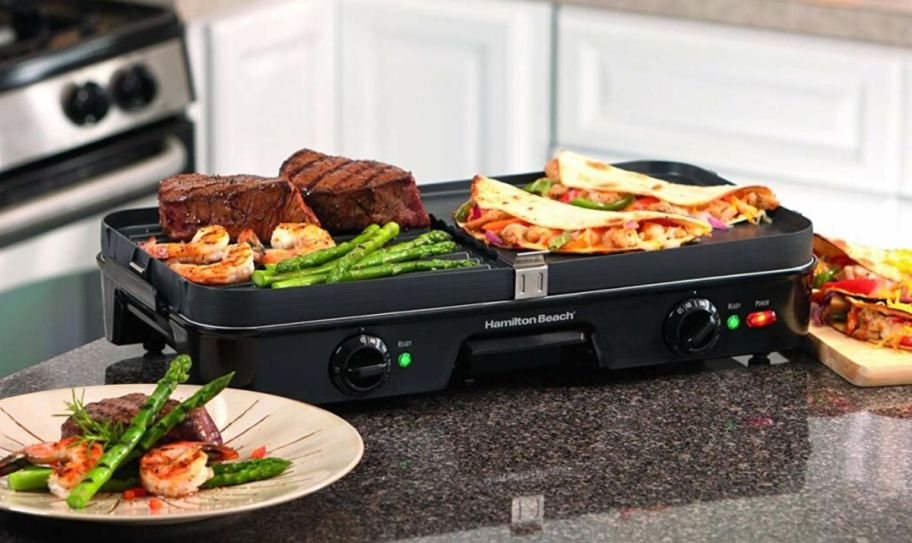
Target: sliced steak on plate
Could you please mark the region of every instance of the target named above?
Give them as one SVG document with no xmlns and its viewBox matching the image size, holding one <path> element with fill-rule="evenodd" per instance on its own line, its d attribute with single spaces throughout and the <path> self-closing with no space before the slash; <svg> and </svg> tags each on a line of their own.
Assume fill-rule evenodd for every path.
<svg viewBox="0 0 912 543">
<path fill-rule="evenodd" d="M 333 231 L 362 229 L 371 224 L 394 221 L 404 228 L 427 227 L 430 223 L 430 219 L 421 201 L 414 177 L 408 172 L 395 166 L 370 160 L 354 160 L 304 149 L 295 153 L 281 165 L 280 174 L 300 189 L 306 202 L 314 211 L 319 218 L 323 227 Z"/>
<path fill-rule="evenodd" d="M 252 228 L 260 239 L 268 240 L 276 226 L 281 223 L 308 223 L 319 224 L 318 219 L 303 200 L 299 191 L 284 178 L 268 178 L 246 175 L 220 176 L 209 176 L 201 174 L 183 174 L 164 179 L 159 186 L 159 206 L 160 222 L 165 235 L 174 240 L 189 241 L 200 227 L 211 225 L 220 225 L 226 228 L 233 239 L 237 238 L 241 231 L 247 228 Z"/>
</svg>

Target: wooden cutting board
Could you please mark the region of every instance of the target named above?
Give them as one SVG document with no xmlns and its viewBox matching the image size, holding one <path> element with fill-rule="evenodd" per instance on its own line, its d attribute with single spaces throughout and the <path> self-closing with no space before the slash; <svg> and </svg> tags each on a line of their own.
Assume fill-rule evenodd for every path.
<svg viewBox="0 0 912 543">
<path fill-rule="evenodd" d="M 847 336 L 830 327 L 820 326 L 811 323 L 808 336 L 808 351 L 835 372 L 854 385 L 866 387 L 875 386 L 902 385 L 912 384 L 912 351 L 901 351 L 887 347 L 882 348 Z"/>
</svg>

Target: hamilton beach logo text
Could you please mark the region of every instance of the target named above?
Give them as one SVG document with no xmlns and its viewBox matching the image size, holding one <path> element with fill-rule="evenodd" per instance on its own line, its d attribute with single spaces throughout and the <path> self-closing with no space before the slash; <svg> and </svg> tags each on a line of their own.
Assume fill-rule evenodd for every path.
<svg viewBox="0 0 912 543">
<path fill-rule="evenodd" d="M 575 311 L 567 311 L 567 312 L 556 314 L 540 314 L 536 316 L 528 317 L 515 317 L 503 320 L 485 320 L 485 330 L 524 326 L 571 321 L 575 318 Z"/>
</svg>

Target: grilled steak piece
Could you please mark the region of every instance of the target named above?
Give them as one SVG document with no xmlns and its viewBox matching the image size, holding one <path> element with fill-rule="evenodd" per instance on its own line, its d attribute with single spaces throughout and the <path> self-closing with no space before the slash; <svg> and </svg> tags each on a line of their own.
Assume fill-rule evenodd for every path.
<svg viewBox="0 0 912 543">
<path fill-rule="evenodd" d="M 95 420 L 100 421 L 120 422 L 125 428 L 141 408 L 148 395 L 141 393 L 132 393 L 116 398 L 110 398 L 84 405 L 87 413 Z M 186 419 L 175 427 L 162 439 L 162 443 L 177 441 L 203 441 L 222 445 L 222 438 L 218 429 L 203 406 L 190 411 Z M 81 431 L 76 422 L 70 417 L 63 424 L 61 428 L 61 438 L 81 435 Z M 180 403 L 174 400 L 168 400 L 162 408 L 161 415 L 167 414 Z"/>
<path fill-rule="evenodd" d="M 164 232 L 171 239 L 184 241 L 191 239 L 199 227 L 210 225 L 220 225 L 226 228 L 234 240 L 244 228 L 252 228 L 260 239 L 269 240 L 273 230 L 280 222 L 320 224 L 313 212 L 304 202 L 299 191 L 284 178 L 268 178 L 246 175 L 222 176 L 209 176 L 201 174 L 183 174 L 164 179 L 159 185 L 159 206 L 160 222 Z"/>
<path fill-rule="evenodd" d="M 280 169 L 280 175 L 290 180 L 303 194 L 306 202 L 318 216 L 324 228 L 331 230 L 359 230 L 374 223 L 397 222 L 402 228 L 425 227 L 430 225 L 430 219 L 421 201 L 419 192 L 412 174 L 395 166 L 369 160 L 354 160 L 343 157 L 329 156 L 306 148 L 295 153 L 284 162 Z"/>
</svg>

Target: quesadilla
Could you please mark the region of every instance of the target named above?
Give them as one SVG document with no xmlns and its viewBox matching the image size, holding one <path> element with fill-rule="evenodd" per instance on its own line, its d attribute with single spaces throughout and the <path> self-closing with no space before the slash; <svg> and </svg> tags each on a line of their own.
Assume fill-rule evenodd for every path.
<svg viewBox="0 0 912 543">
<path fill-rule="evenodd" d="M 471 199 L 458 209 L 455 216 L 458 226 L 482 242 L 502 248 L 528 250 L 546 250 L 563 253 L 608 253 L 637 250 L 654 250 L 679 246 L 712 232 L 710 223 L 689 217 L 649 211 L 620 212 L 600 211 L 571 206 L 531 194 L 515 186 L 477 175 L 472 182 Z"/>
<path fill-rule="evenodd" d="M 710 222 L 716 228 L 725 229 L 730 225 L 743 221 L 757 223 L 766 217 L 766 211 L 777 209 L 779 203 L 771 189 L 762 185 L 740 186 L 729 185 L 699 186 L 671 183 L 639 173 L 626 170 L 564 150 L 548 163 L 545 170 L 546 177 L 528 185 L 524 189 L 546 197 L 581 207 L 610 211 L 653 211 L 686 215 Z"/>
<path fill-rule="evenodd" d="M 814 252 L 818 259 L 818 263 L 814 277 L 814 287 L 823 291 L 835 291 L 874 300 L 890 300 L 906 303 L 912 302 L 912 250 L 904 249 L 882 249 L 815 235 L 814 242 Z"/>
<path fill-rule="evenodd" d="M 861 299 L 832 290 L 820 303 L 819 308 L 815 310 L 815 317 L 822 323 L 828 324 L 837 330 L 851 337 L 883 346 L 912 351 L 912 304 L 888 301 L 875 302 Z"/>
</svg>

